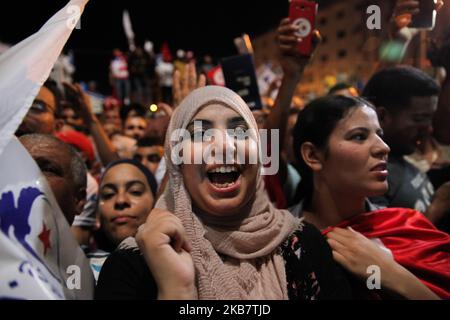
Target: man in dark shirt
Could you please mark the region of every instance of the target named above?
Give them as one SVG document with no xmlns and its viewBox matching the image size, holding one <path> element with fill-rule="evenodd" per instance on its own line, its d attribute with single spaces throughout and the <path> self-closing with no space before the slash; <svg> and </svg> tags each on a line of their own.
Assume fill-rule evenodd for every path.
<svg viewBox="0 0 450 320">
<path fill-rule="evenodd" d="M 375 105 L 384 134 L 384 139 L 391 149 L 388 163 L 389 179 L 389 190 L 385 196 L 370 199 L 376 204 L 391 207 L 397 207 L 412 208 L 425 213 L 432 200 L 434 189 L 427 176 L 405 160 L 404 156 L 414 153 L 417 147 L 421 143 L 433 132 L 432 121 L 438 105 L 440 86 L 434 79 L 418 69 L 411 67 L 402 66 L 382 70 L 373 76 L 366 85 L 363 95 Z"/>
</svg>

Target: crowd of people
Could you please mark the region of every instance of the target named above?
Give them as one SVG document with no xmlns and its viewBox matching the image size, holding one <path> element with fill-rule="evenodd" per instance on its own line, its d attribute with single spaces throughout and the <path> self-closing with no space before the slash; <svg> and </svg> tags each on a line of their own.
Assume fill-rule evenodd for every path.
<svg viewBox="0 0 450 320">
<path fill-rule="evenodd" d="M 303 108 L 292 107 L 294 93 L 311 58 L 297 55 L 297 27 L 287 18 L 281 21 L 278 30 L 278 44 L 283 74 L 273 106 L 252 111 L 239 95 L 227 88 L 209 84 L 206 75 L 214 66 L 209 55 L 199 67 L 190 53 L 178 52 L 176 62 L 165 48 L 158 62 L 151 48 L 137 48 L 128 56 L 116 49 L 109 68 L 114 98 L 105 100 L 102 113 L 95 114 L 90 98 L 79 85 L 48 80 L 40 90 L 16 134 L 44 174 L 75 237 L 89 259 L 96 280 L 95 299 L 287 299 L 306 300 L 331 299 L 450 299 L 450 180 L 449 169 L 433 158 L 433 176 L 417 167 L 417 159 L 426 160 L 429 152 L 439 153 L 441 159 L 450 143 L 450 43 L 443 47 L 446 77 L 442 83 L 416 67 L 400 65 L 377 70 L 360 93 L 352 85 L 339 84 L 322 97 L 308 102 Z M 259 129 L 278 133 L 280 153 L 271 155 L 280 165 L 276 175 L 263 175 L 263 163 L 238 162 L 261 152 L 267 142 L 260 138 Z M 369 268 L 374 266 L 380 270 L 380 286 L 375 289 L 368 287 Z M 212 157 L 196 163 L 196 154 L 208 148 L 216 151 Z M 179 164 L 175 158 L 181 140 L 183 159 L 193 160 Z M 223 134 L 226 140 L 207 136 L 210 129 Z M 231 148 L 231 162 L 220 157 Z M 320 30 L 316 30 L 314 44 L 320 45 Z M 182 139 L 180 132 L 188 132 L 188 139 Z"/>
<path fill-rule="evenodd" d="M 171 52 L 167 43 L 164 43 L 159 54 L 155 54 L 152 43 L 148 40 L 143 48 L 137 47 L 125 53 L 118 49 L 113 50 L 113 57 L 110 63 L 109 77 L 114 96 L 122 104 L 138 103 L 142 105 L 148 105 L 156 101 L 162 102 L 172 105 L 173 101 L 172 89 L 173 85 L 173 75 L 176 70 L 182 74 L 189 63 L 195 63 L 198 69 L 202 74 L 206 75 L 214 68 L 218 66 L 214 64 L 211 55 L 205 55 L 199 62 L 192 51 L 177 50 L 175 59 Z"/>
</svg>

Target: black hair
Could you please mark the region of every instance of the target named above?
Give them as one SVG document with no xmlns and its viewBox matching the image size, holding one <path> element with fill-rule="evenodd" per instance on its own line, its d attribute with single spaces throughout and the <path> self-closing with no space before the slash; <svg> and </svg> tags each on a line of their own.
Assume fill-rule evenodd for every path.
<svg viewBox="0 0 450 320">
<path fill-rule="evenodd" d="M 142 138 L 140 138 L 137 142 L 137 147 L 145 147 L 162 146 L 164 145 L 161 140 L 160 138 L 153 136 L 146 136 Z"/>
<path fill-rule="evenodd" d="M 358 97 L 334 96 L 330 95 L 317 99 L 311 102 L 300 112 L 295 126 L 293 130 L 293 143 L 294 153 L 297 160 L 298 168 L 301 177 L 301 181 L 297 189 L 296 202 L 304 201 L 304 206 L 308 206 L 312 198 L 314 188 L 313 183 L 313 173 L 311 169 L 305 162 L 300 152 L 302 146 L 305 142 L 309 142 L 319 149 L 324 151 L 327 154 L 329 138 L 339 121 L 346 117 L 351 110 L 357 107 L 368 106 L 374 108 L 370 103 L 363 99 Z"/>
<path fill-rule="evenodd" d="M 380 71 L 373 76 L 366 85 L 363 91 L 362 96 L 378 107 L 382 106 L 391 112 L 395 112 L 407 107 L 410 103 L 410 98 L 414 96 L 423 97 L 438 95 L 440 91 L 440 87 L 437 81 L 419 69 L 408 66 L 398 66 L 385 69 Z"/>
<path fill-rule="evenodd" d="M 342 82 L 340 83 L 339 83 L 334 86 L 329 90 L 328 94 L 331 95 L 340 90 L 348 89 L 354 87 L 351 84 Z"/>
<path fill-rule="evenodd" d="M 120 117 L 123 123 L 127 120 L 128 116 L 132 110 L 136 112 L 138 117 L 142 117 L 145 118 L 146 112 L 145 107 L 142 105 L 138 103 L 134 103 L 132 104 L 123 106 L 120 110 Z"/>
<path fill-rule="evenodd" d="M 133 159 L 119 159 L 121 160 L 114 161 L 108 164 L 103 173 L 101 179 L 102 180 L 110 169 L 118 165 L 123 164 L 128 164 L 132 165 L 136 167 L 143 173 L 146 178 L 150 188 L 150 190 L 156 202 L 157 187 L 158 188 L 157 182 L 154 176 L 147 167 L 146 167 L 139 162 Z"/>
<path fill-rule="evenodd" d="M 118 165 L 123 164 L 129 164 L 134 166 L 137 168 L 145 175 L 155 202 L 156 204 L 157 184 L 156 179 L 152 173 L 144 166 L 139 162 L 133 159 L 120 159 L 112 162 L 107 165 L 101 177 L 101 181 L 105 177 L 106 173 L 112 168 Z M 118 244 L 113 242 L 111 238 L 107 234 L 104 229 L 105 228 L 101 228 L 93 232 L 93 236 L 98 248 L 107 252 L 113 252 L 117 248 Z M 97 210 L 99 205 L 100 201 L 99 197 L 97 197 Z"/>
</svg>

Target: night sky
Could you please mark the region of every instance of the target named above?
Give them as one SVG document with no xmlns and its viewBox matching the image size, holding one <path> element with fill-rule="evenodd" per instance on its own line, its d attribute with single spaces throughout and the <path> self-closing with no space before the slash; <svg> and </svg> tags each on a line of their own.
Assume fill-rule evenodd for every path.
<svg viewBox="0 0 450 320">
<path fill-rule="evenodd" d="M 236 54 L 233 39 L 243 33 L 248 33 L 252 37 L 264 32 L 276 26 L 283 17 L 288 15 L 288 0 L 233 0 L 211 1 L 129 0 L 125 1 L 109 0 L 90 0 L 82 17 L 81 30 L 75 30 L 67 46 L 75 51 L 77 69 L 76 80 L 87 80 L 94 79 L 104 84 L 107 78 L 110 53 L 113 48 L 127 49 L 127 41 L 122 26 L 122 13 L 125 8 L 129 11 L 138 46 L 147 38 L 154 42 L 157 52 L 163 42 L 167 41 L 173 53 L 179 48 L 194 51 L 198 57 L 207 52 L 217 58 Z M 0 29 L 0 41 L 14 44 L 39 29 L 42 24 L 68 2 L 64 0 L 41 0 L 37 1 L 16 0 L 9 2 L 8 7 L 1 10 Z"/>
</svg>

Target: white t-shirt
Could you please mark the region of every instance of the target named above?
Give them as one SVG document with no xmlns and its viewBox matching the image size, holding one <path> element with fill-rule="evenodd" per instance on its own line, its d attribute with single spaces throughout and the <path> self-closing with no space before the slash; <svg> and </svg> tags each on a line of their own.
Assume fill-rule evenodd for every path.
<svg viewBox="0 0 450 320">
<path fill-rule="evenodd" d="M 98 184 L 94 177 L 88 172 L 87 177 L 87 192 L 86 199 L 87 201 L 85 205 L 81 214 L 76 216 L 72 225 L 75 226 L 88 227 L 93 228 L 96 224 L 96 212 L 97 196 L 99 188 Z"/>
<path fill-rule="evenodd" d="M 116 58 L 111 61 L 111 66 L 110 64 L 111 71 L 113 78 L 118 79 L 128 79 L 129 75 L 127 62 L 125 58 Z"/>
</svg>

